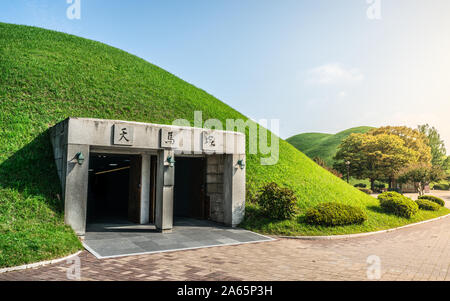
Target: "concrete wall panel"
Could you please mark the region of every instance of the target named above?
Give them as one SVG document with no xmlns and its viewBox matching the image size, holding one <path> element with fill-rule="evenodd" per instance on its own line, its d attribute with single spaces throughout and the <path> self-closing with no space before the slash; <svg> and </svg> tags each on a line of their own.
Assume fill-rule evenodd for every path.
<svg viewBox="0 0 450 301">
<path fill-rule="evenodd" d="M 86 222 L 87 199 L 88 185 L 89 151 L 89 146 L 85 145 L 77 145 L 69 144 L 67 147 L 66 175 L 65 196 L 65 222 L 72 227 L 77 234 L 84 235 Z M 75 157 L 78 152 L 82 152 L 86 160 L 83 165 L 79 165 L 75 159 Z"/>
</svg>

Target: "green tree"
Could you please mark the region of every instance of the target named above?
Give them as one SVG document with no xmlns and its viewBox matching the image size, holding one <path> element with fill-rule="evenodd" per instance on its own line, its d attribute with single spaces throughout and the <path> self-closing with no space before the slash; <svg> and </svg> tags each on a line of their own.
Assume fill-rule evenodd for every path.
<svg viewBox="0 0 450 301">
<path fill-rule="evenodd" d="M 432 165 L 435 166 L 444 167 L 444 164 L 447 158 L 446 154 L 446 150 L 444 142 L 441 138 L 436 128 L 426 124 L 424 125 L 418 125 L 418 131 L 427 136 L 427 144 L 430 146 L 432 159 L 431 160 Z"/>
<path fill-rule="evenodd" d="M 404 145 L 414 151 L 415 151 L 416 158 L 412 158 L 411 163 L 416 163 L 431 164 L 431 159 L 432 159 L 430 146 L 428 144 L 428 139 L 426 135 L 418 130 L 414 129 L 404 126 L 386 126 L 384 127 L 376 128 L 368 132 L 369 135 L 382 135 L 380 134 L 396 135 L 404 141 Z"/>
<path fill-rule="evenodd" d="M 447 173 L 448 174 L 450 174 L 450 156 L 447 156 L 445 160 L 444 159 L 443 168 Z"/>
<path fill-rule="evenodd" d="M 349 168 L 351 176 L 360 179 L 368 178 L 371 183 L 371 189 L 374 190 L 374 182 L 378 180 L 393 179 L 400 170 L 406 166 L 416 161 L 419 156 L 418 152 L 406 146 L 405 141 L 398 136 L 393 134 L 384 134 L 380 133 L 375 135 L 366 133 L 367 134 L 353 134 L 343 140 L 334 159 L 336 160 L 334 168 L 343 173 L 347 173 L 347 166 L 346 162 L 349 162 Z"/>
<path fill-rule="evenodd" d="M 432 182 L 436 182 L 442 179 L 445 174 L 442 169 L 438 166 L 432 166 L 425 164 L 416 164 L 404 169 L 399 172 L 398 182 L 403 183 L 414 183 L 415 188 L 420 195 L 424 195 L 425 186 Z"/>
</svg>

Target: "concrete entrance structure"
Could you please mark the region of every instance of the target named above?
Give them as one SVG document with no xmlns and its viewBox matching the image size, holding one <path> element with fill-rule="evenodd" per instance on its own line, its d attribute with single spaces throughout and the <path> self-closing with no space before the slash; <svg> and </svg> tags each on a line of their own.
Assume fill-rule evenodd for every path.
<svg viewBox="0 0 450 301">
<path fill-rule="evenodd" d="M 82 118 L 68 118 L 49 129 L 56 165 L 61 183 L 65 208 L 65 222 L 69 225 L 80 235 L 85 235 L 87 216 L 88 185 L 90 169 L 89 165 L 90 157 L 97 154 L 128 155 L 140 158 L 133 163 L 139 162 L 137 170 L 139 174 L 132 177 L 138 183 L 131 194 L 136 200 L 136 206 L 131 212 L 133 219 L 140 224 L 146 224 L 153 221 L 158 231 L 169 232 L 173 229 L 173 214 L 176 159 L 181 157 L 190 158 L 205 158 L 206 164 L 204 179 L 204 195 L 209 218 L 213 221 L 234 227 L 242 221 L 244 215 L 245 201 L 245 145 L 245 135 L 241 133 L 194 128 L 123 121 Z M 152 170 L 155 178 L 154 187 L 151 186 Z M 151 203 L 154 195 L 154 204 Z"/>
</svg>

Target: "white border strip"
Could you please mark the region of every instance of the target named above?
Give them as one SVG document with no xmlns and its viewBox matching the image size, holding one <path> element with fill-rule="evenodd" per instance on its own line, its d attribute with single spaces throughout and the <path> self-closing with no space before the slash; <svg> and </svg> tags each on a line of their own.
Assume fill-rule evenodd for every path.
<svg viewBox="0 0 450 301">
<path fill-rule="evenodd" d="M 290 239 L 309 240 L 329 240 L 348 239 L 369 236 L 384 233 L 392 232 L 398 230 L 415 226 L 435 221 L 445 218 L 450 216 L 450 214 L 431 219 L 398 227 L 374 232 L 361 233 L 353 234 L 341 235 L 319 236 L 279 236 L 277 237 Z"/>
<path fill-rule="evenodd" d="M 200 249 L 207 248 L 236 245 L 247 244 L 274 241 L 278 239 L 271 237 L 267 236 L 247 230 L 243 229 L 241 231 L 249 232 L 265 238 L 265 240 L 250 241 L 246 242 L 229 243 L 212 245 L 208 245 L 196 247 L 189 247 L 185 248 L 173 249 L 154 251 L 131 253 L 117 255 L 103 256 L 101 255 L 90 247 L 84 242 L 82 243 L 86 250 L 93 254 L 96 258 L 101 259 L 115 258 L 131 256 L 144 255 L 149 254 L 164 253 L 180 251 Z"/>
<path fill-rule="evenodd" d="M 62 258 L 55 259 L 46 261 L 43 261 L 35 263 L 27 264 L 19 266 L 4 268 L 0 269 L 0 273 L 13 272 L 11 271 L 23 270 L 42 266 L 52 264 L 58 263 L 71 258 L 79 255 L 82 251 L 79 251 L 75 253 Z"/>
</svg>

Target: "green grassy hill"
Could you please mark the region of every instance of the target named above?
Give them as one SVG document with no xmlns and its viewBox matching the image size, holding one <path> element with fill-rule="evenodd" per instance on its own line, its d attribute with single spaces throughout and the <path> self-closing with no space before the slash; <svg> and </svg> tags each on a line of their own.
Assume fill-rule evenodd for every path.
<svg viewBox="0 0 450 301">
<path fill-rule="evenodd" d="M 93 41 L 61 33 L 37 28 L 0 23 L 0 236 L 0 267 L 10 266 L 62 256 L 78 250 L 81 246 L 73 231 L 63 223 L 62 203 L 59 199 L 60 189 L 48 133 L 50 127 L 68 117 L 89 117 L 169 124 L 175 119 L 184 118 L 193 122 L 195 111 L 202 111 L 204 120 L 214 117 L 223 121 L 230 118 L 246 117 L 206 92 L 143 60 L 118 49 Z M 287 142 L 280 140 L 280 161 L 274 166 L 260 166 L 259 155 L 247 155 L 247 190 L 253 192 L 267 182 L 272 181 L 292 188 L 297 195 L 299 208 L 304 209 L 323 201 L 338 201 L 365 207 L 378 205 L 376 200 L 362 193 L 321 168 Z M 295 221 L 289 221 L 284 224 L 258 219 L 252 219 L 250 214 L 244 226 L 264 232 L 320 233 L 327 232 Z M 358 228 L 342 227 L 332 231 L 341 233 L 365 231 L 410 222 L 389 218 L 376 211 L 370 212 L 371 220 Z M 249 203 L 249 214 L 256 208 Z"/>
<path fill-rule="evenodd" d="M 362 126 L 348 129 L 340 132 L 336 134 L 314 133 L 304 133 L 290 137 L 286 141 L 311 158 L 319 157 L 323 159 L 330 168 L 333 164 L 333 158 L 337 151 L 337 147 L 340 145 L 341 141 L 353 133 L 365 133 L 372 129 L 372 127 Z"/>
</svg>

